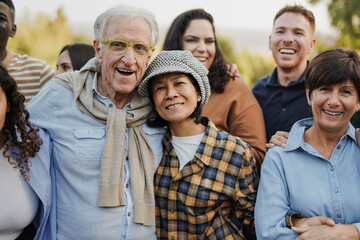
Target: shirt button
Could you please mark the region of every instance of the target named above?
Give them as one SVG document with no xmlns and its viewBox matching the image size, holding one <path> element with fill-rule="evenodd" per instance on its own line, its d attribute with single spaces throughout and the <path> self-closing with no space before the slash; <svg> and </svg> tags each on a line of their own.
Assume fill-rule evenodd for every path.
<svg viewBox="0 0 360 240">
<path fill-rule="evenodd" d="M 286 108 L 284 108 L 280 109 L 284 112 L 286 111 Z"/>
<path fill-rule="evenodd" d="M 334 166 L 330 167 L 330 171 L 334 171 L 334 167 L 332 167 Z"/>
<path fill-rule="evenodd" d="M 130 217 L 131 215 L 131 213 L 129 211 L 127 215 Z"/>
<path fill-rule="evenodd" d="M 337 214 L 337 218 L 341 218 L 341 214 Z"/>
<path fill-rule="evenodd" d="M 129 160 L 129 157 L 127 155 L 126 160 Z"/>
<path fill-rule="evenodd" d="M 339 151 L 341 149 L 341 145 L 338 145 L 337 148 Z"/>
<path fill-rule="evenodd" d="M 109 107 L 112 108 L 113 106 L 113 104 L 109 104 Z"/>
<path fill-rule="evenodd" d="M 334 191 L 334 193 L 338 193 L 339 189 L 338 191 L 338 188 L 335 188 Z"/>
<path fill-rule="evenodd" d="M 130 187 L 129 186 L 129 184 L 126 184 L 126 188 Z"/>
</svg>

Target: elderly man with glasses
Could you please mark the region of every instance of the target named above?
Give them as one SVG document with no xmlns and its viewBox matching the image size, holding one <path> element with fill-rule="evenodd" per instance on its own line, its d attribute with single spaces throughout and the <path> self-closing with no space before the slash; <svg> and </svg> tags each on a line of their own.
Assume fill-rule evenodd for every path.
<svg viewBox="0 0 360 240">
<path fill-rule="evenodd" d="M 161 140 L 164 134 L 163 129 L 154 129 L 147 126 L 146 121 L 152 109 L 149 99 L 140 97 L 137 93 L 137 87 L 143 76 L 151 55 L 158 40 L 158 28 L 154 15 L 148 10 L 121 5 L 110 9 L 99 15 L 94 25 L 94 48 L 97 56 L 90 60 L 80 71 L 62 74 L 55 77 L 27 106 L 33 123 L 48 133 L 43 139 L 43 147 L 50 149 L 53 174 L 53 206 L 49 226 L 56 231 L 56 239 L 156 239 L 155 224 L 155 210 L 153 182 L 155 163 L 160 161 L 162 154 Z"/>
</svg>

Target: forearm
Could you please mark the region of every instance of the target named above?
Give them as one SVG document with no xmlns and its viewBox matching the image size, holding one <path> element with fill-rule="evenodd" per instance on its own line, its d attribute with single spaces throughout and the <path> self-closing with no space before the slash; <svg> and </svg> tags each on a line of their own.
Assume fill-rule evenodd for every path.
<svg viewBox="0 0 360 240">
<path fill-rule="evenodd" d="M 336 239 L 343 240 L 359 240 L 360 238 L 359 231 L 357 227 L 355 225 L 351 224 L 346 225 L 344 224 L 337 224 L 335 227 L 336 237 L 337 235 Z"/>
</svg>

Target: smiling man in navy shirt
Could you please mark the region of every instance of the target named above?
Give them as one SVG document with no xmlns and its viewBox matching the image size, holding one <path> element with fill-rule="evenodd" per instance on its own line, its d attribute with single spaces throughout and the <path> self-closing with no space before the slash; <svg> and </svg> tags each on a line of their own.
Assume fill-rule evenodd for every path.
<svg viewBox="0 0 360 240">
<path fill-rule="evenodd" d="M 311 52 L 315 44 L 314 34 L 315 28 L 315 19 L 313 13 L 300 5 L 287 5 L 278 12 L 274 18 L 273 29 L 269 39 L 269 48 L 277 65 L 272 74 L 259 80 L 252 89 L 252 91 L 262 108 L 266 127 L 267 141 L 271 143 L 268 147 L 277 142 L 277 138 L 287 137 L 289 131 L 294 123 L 298 120 L 311 116 L 311 112 L 306 99 L 304 81 L 307 64 L 307 57 Z M 273 139 L 270 138 L 276 133 Z"/>
</svg>

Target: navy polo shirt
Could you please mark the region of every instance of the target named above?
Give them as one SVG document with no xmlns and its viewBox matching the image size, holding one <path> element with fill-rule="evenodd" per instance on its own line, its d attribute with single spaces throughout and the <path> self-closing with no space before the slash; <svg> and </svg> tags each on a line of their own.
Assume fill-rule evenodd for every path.
<svg viewBox="0 0 360 240">
<path fill-rule="evenodd" d="M 282 86 L 278 81 L 276 67 L 272 74 L 259 80 L 253 87 L 252 91 L 261 107 L 263 112 L 265 123 L 267 139 L 268 143 L 270 139 L 277 131 L 284 131 L 289 132 L 293 124 L 298 120 L 312 116 L 311 109 L 308 104 L 307 101 L 304 82 L 305 76 L 304 72 L 297 81 L 291 83 L 287 86 Z"/>
</svg>

